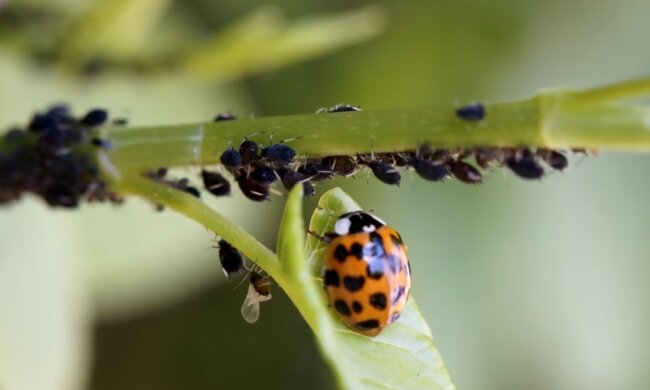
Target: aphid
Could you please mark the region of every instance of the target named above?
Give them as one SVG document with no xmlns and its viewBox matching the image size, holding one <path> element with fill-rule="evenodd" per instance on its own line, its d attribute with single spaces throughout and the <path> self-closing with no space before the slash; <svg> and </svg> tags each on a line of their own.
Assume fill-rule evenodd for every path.
<svg viewBox="0 0 650 390">
<path fill-rule="evenodd" d="M 475 151 L 474 155 L 477 165 L 484 169 L 488 169 L 493 161 L 497 160 L 497 155 L 493 149 L 482 148 Z"/>
<path fill-rule="evenodd" d="M 222 239 L 218 241 L 218 249 L 221 266 L 225 274 L 228 279 L 232 274 L 239 273 L 244 267 L 244 261 L 243 257 L 240 252 L 229 243 Z"/>
<path fill-rule="evenodd" d="M 112 145 L 111 141 L 107 140 L 104 140 L 100 138 L 95 137 L 91 139 L 91 143 L 95 146 L 103 149 L 109 151 L 112 149 Z"/>
<path fill-rule="evenodd" d="M 315 196 L 315 190 L 313 186 L 308 179 L 303 176 L 300 172 L 297 172 L 287 168 L 280 168 L 276 170 L 276 171 L 285 189 L 290 190 L 298 183 L 302 183 L 303 187 L 303 192 L 304 196 L 310 197 Z"/>
<path fill-rule="evenodd" d="M 202 170 L 201 174 L 203 181 L 204 187 L 212 194 L 217 197 L 229 195 L 231 191 L 231 186 L 228 180 L 224 176 L 217 172 Z"/>
<path fill-rule="evenodd" d="M 397 169 L 393 165 L 375 160 L 372 160 L 365 163 L 372 171 L 375 177 L 379 180 L 387 184 L 399 186 L 401 179 L 401 175 Z"/>
<path fill-rule="evenodd" d="M 535 156 L 528 149 L 524 149 L 521 153 L 516 153 L 512 156 L 507 157 L 505 160 L 506 165 L 517 175 L 522 178 L 533 180 L 542 178 L 544 174 L 544 168 L 535 160 Z"/>
<path fill-rule="evenodd" d="M 235 170 L 239 168 L 242 164 L 242 159 L 240 153 L 232 148 L 230 148 L 223 152 L 220 157 L 220 160 L 223 166 L 231 170 Z"/>
<path fill-rule="evenodd" d="M 256 182 L 250 178 L 246 175 L 240 172 L 236 175 L 236 179 L 240 189 L 245 196 L 254 201 L 262 202 L 261 201 L 269 200 L 270 196 L 269 185 L 260 184 Z"/>
<path fill-rule="evenodd" d="M 214 118 L 214 122 L 225 121 L 231 120 L 235 120 L 236 118 L 236 116 L 230 113 L 220 113 Z"/>
<path fill-rule="evenodd" d="M 247 294 L 241 308 L 241 313 L 245 321 L 251 324 L 255 323 L 258 319 L 260 314 L 260 303 L 271 299 L 271 293 L 270 289 L 271 283 L 269 279 L 264 277 L 253 270 L 250 275 L 250 279 Z"/>
<path fill-rule="evenodd" d="M 456 109 L 456 115 L 460 118 L 469 121 L 478 121 L 483 120 L 486 114 L 485 108 L 482 104 L 478 103 L 471 103 L 466 106 Z"/>
<path fill-rule="evenodd" d="M 271 145 L 262 149 L 261 153 L 262 157 L 266 158 L 269 162 L 276 163 L 282 163 L 286 164 L 290 162 L 294 158 L 296 154 L 295 150 L 284 144 L 280 143 Z"/>
<path fill-rule="evenodd" d="M 240 144 L 239 150 L 239 154 L 241 158 L 241 164 L 245 165 L 257 160 L 259 156 L 258 155 L 258 144 L 254 141 L 246 139 Z"/>
<path fill-rule="evenodd" d="M 267 186 L 273 183 L 278 177 L 275 172 L 273 168 L 261 165 L 254 168 L 250 174 L 250 179 L 261 185 L 265 185 Z"/>
<path fill-rule="evenodd" d="M 323 273 L 324 286 L 330 303 L 342 321 L 357 332 L 370 336 L 376 336 L 388 325 L 397 320 L 405 307 L 410 293 L 411 281 L 410 268 L 406 248 L 398 232 L 378 218 L 366 212 L 358 211 L 341 215 L 335 223 L 334 232 L 328 234 L 323 238 L 328 244 L 324 258 Z"/>
<path fill-rule="evenodd" d="M 103 109 L 93 109 L 86 114 L 80 121 L 81 125 L 92 126 L 99 126 L 103 124 L 107 121 L 108 117 L 108 112 Z"/>
<path fill-rule="evenodd" d="M 298 171 L 306 177 L 313 181 L 319 181 L 326 180 L 330 178 L 334 175 L 333 171 L 327 166 L 319 162 L 315 161 L 308 161 L 298 168 Z"/>
<path fill-rule="evenodd" d="M 443 163 L 435 163 L 432 161 L 414 157 L 409 161 L 409 165 L 413 167 L 418 175 L 422 178 L 429 181 L 440 181 L 448 178 L 451 175 Z"/>
<path fill-rule="evenodd" d="M 482 183 L 483 179 L 482 175 L 476 168 L 469 164 L 465 162 L 461 161 L 457 161 L 453 162 L 450 162 L 451 171 L 454 177 L 463 182 L 469 184 L 478 184 Z"/>
<path fill-rule="evenodd" d="M 357 172 L 358 168 L 358 164 L 356 160 L 353 156 L 343 155 L 338 156 L 329 156 L 322 159 L 321 164 L 329 169 L 330 171 L 340 175 L 346 177 L 353 175 Z"/>
<path fill-rule="evenodd" d="M 537 149 L 537 155 L 541 157 L 546 163 L 554 169 L 561 171 L 567 168 L 568 164 L 568 159 L 561 153 L 554 150 L 544 149 Z"/>
<path fill-rule="evenodd" d="M 112 120 L 112 124 L 116 126 L 124 126 L 128 125 L 128 119 L 126 118 L 117 118 Z"/>
<path fill-rule="evenodd" d="M 355 112 L 362 111 L 360 107 L 347 104 L 338 104 L 327 109 L 327 112 L 330 113 L 353 112 Z"/>
<path fill-rule="evenodd" d="M 196 188 L 192 186 L 189 186 L 189 181 L 186 177 L 182 179 L 178 180 L 175 187 L 180 190 L 185 192 L 195 197 L 200 199 L 200 191 Z"/>
</svg>

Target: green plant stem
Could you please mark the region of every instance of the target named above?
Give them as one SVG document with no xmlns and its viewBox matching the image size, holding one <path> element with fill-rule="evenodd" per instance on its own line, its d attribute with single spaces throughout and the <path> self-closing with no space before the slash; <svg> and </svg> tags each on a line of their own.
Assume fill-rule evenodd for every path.
<svg viewBox="0 0 650 390">
<path fill-rule="evenodd" d="M 252 138 L 264 145 L 285 140 L 303 157 L 379 152 L 397 152 L 416 149 L 420 144 L 427 142 L 439 147 L 479 147 L 483 146 L 506 147 L 533 146 L 551 148 L 577 147 L 631 151 L 650 151 L 650 107 L 621 104 L 609 101 L 617 99 L 650 96 L 650 80 L 644 80 L 582 92 L 548 91 L 527 100 L 486 105 L 487 114 L 484 120 L 477 122 L 464 121 L 455 115 L 455 106 L 445 106 L 396 109 L 329 114 L 316 114 L 272 117 L 172 126 L 115 129 L 108 134 L 114 146 L 111 156 L 113 162 L 122 169 L 139 171 L 165 166 L 207 165 L 219 163 L 219 156 L 227 147 L 236 146 L 246 137 Z"/>
</svg>

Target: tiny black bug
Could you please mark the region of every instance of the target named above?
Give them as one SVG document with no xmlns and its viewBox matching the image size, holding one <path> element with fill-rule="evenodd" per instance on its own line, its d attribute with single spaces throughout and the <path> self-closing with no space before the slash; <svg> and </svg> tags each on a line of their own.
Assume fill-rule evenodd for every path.
<svg viewBox="0 0 650 390">
<path fill-rule="evenodd" d="M 125 126 L 129 123 L 127 118 L 117 118 L 112 120 L 112 124 L 116 126 Z"/>
<path fill-rule="evenodd" d="M 108 112 L 103 109 L 93 109 L 86 114 L 81 120 L 80 123 L 87 126 L 99 126 L 103 124 L 107 121 L 108 117 Z"/>
<path fill-rule="evenodd" d="M 554 150 L 542 149 L 538 149 L 537 154 L 550 166 L 554 169 L 561 171 L 567 168 L 568 164 L 568 160 L 566 156 L 559 152 Z"/>
<path fill-rule="evenodd" d="M 245 165 L 257 160 L 259 156 L 258 155 L 258 144 L 254 141 L 246 139 L 240 144 L 239 152 L 241 159 L 241 163 Z"/>
<path fill-rule="evenodd" d="M 409 161 L 409 165 L 413 167 L 418 175 L 424 179 L 430 181 L 440 181 L 447 178 L 451 175 L 444 164 L 439 164 L 432 161 L 419 158 L 413 158 Z"/>
<path fill-rule="evenodd" d="M 240 153 L 232 148 L 230 148 L 223 152 L 220 157 L 220 160 L 223 166 L 229 169 L 236 169 L 240 167 L 242 163 L 242 159 Z"/>
<path fill-rule="evenodd" d="M 387 184 L 400 186 L 401 175 L 397 169 L 393 165 L 386 163 L 374 160 L 365 163 L 370 168 L 377 179 Z"/>
<path fill-rule="evenodd" d="M 506 165 L 517 175 L 522 178 L 532 180 L 541 178 L 544 174 L 544 169 L 535 159 L 535 157 L 531 151 L 527 149 L 525 149 L 520 152 L 508 157 L 505 161 Z"/>
<path fill-rule="evenodd" d="M 327 109 L 327 112 L 330 113 L 352 112 L 357 112 L 362 111 L 360 107 L 356 106 L 353 106 L 349 104 L 339 104 L 334 106 Z"/>
<path fill-rule="evenodd" d="M 222 268 L 225 274 L 228 278 L 233 274 L 241 272 L 244 267 L 244 261 L 243 257 L 240 252 L 229 243 L 222 239 L 218 241 L 219 257 Z"/>
<path fill-rule="evenodd" d="M 192 186 L 189 186 L 189 180 L 186 178 L 185 178 L 178 180 L 178 181 L 175 186 L 176 188 L 189 194 L 194 196 L 195 197 L 200 199 L 200 191 L 196 188 Z"/>
<path fill-rule="evenodd" d="M 241 190 L 245 196 L 254 201 L 262 202 L 261 201 L 269 200 L 270 196 L 269 185 L 260 184 L 248 177 L 242 172 L 235 177 Z"/>
<path fill-rule="evenodd" d="M 321 163 L 317 161 L 307 161 L 306 163 L 298 168 L 298 171 L 310 180 L 314 181 L 319 181 L 326 180 L 332 177 L 334 173 L 330 167 Z"/>
<path fill-rule="evenodd" d="M 313 186 L 308 179 L 303 176 L 300 172 L 297 172 L 287 168 L 281 168 L 276 170 L 276 174 L 277 173 L 285 189 L 290 190 L 298 183 L 302 183 L 304 196 L 308 196 L 310 197 L 315 196 L 315 190 Z"/>
<path fill-rule="evenodd" d="M 217 172 L 213 172 L 205 170 L 201 170 L 201 174 L 203 181 L 204 187 L 212 194 L 217 197 L 229 195 L 231 191 L 231 187 L 229 182 L 224 176 Z"/>
<path fill-rule="evenodd" d="M 273 168 L 266 166 L 256 166 L 250 174 L 250 178 L 257 183 L 263 185 L 270 185 L 278 178 Z"/>
<path fill-rule="evenodd" d="M 288 164 L 294 158 L 296 154 L 295 150 L 284 144 L 280 143 L 271 145 L 262 149 L 261 153 L 262 157 L 266 158 L 269 162 L 282 163 Z"/>
<path fill-rule="evenodd" d="M 465 162 L 461 161 L 457 161 L 449 163 L 453 176 L 459 180 L 465 183 L 470 184 L 478 184 L 482 183 L 483 179 L 482 175 L 476 168 L 469 164 Z"/>
<path fill-rule="evenodd" d="M 235 120 L 236 118 L 236 116 L 230 113 L 220 113 L 214 118 L 214 122 L 225 121 L 231 120 Z"/>
<path fill-rule="evenodd" d="M 112 145 L 111 141 L 107 140 L 105 140 L 96 137 L 91 139 L 91 143 L 95 146 L 103 149 L 109 151 L 112 149 Z"/>
<path fill-rule="evenodd" d="M 485 118 L 486 115 L 485 108 L 482 104 L 478 103 L 471 103 L 466 106 L 456 109 L 456 114 L 459 118 L 470 121 L 479 121 Z"/>
</svg>

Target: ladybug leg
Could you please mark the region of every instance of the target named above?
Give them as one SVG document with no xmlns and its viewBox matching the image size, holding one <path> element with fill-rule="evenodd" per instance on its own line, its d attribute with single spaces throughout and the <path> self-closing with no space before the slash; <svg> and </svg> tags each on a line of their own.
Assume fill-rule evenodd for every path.
<svg viewBox="0 0 650 390">
<path fill-rule="evenodd" d="M 307 230 L 307 234 L 309 234 L 313 236 L 323 242 L 328 243 L 332 241 L 332 240 L 338 236 L 334 233 L 326 233 L 322 235 L 312 230 Z"/>
</svg>

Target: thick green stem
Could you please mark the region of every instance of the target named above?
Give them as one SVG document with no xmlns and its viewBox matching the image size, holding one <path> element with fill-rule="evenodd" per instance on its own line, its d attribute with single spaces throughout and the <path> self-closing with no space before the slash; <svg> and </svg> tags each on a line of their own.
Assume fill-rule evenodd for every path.
<svg viewBox="0 0 650 390">
<path fill-rule="evenodd" d="M 642 80 L 634 83 L 582 92 L 548 91 L 528 100 L 486 105 L 486 119 L 476 122 L 468 122 L 457 117 L 453 106 L 410 108 L 330 114 L 316 114 L 272 117 L 183 125 L 141 128 L 116 129 L 109 134 L 114 146 L 111 158 L 115 164 L 128 170 L 152 169 L 160 166 L 205 165 L 219 163 L 218 157 L 226 148 L 237 145 L 247 136 L 263 144 L 285 140 L 301 155 L 306 157 L 377 152 L 396 152 L 415 149 L 421 144 L 427 142 L 439 147 L 466 147 L 489 146 L 500 147 L 533 146 L 551 148 L 581 147 L 630 151 L 650 151 L 650 108 L 607 102 L 619 98 L 632 98 L 650 94 L 650 81 Z"/>
</svg>

